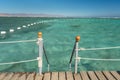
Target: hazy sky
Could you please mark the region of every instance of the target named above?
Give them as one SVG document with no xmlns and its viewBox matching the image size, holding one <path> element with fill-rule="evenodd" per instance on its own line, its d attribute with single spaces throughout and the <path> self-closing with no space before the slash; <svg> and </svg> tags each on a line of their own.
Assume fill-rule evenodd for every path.
<svg viewBox="0 0 120 80">
<path fill-rule="evenodd" d="M 86 17 L 91 16 L 89 17 L 94 16 L 120 16 L 120 0 L 0 0 L 0 13 L 38 13 L 55 14 L 69 16 L 88 16 Z"/>
</svg>

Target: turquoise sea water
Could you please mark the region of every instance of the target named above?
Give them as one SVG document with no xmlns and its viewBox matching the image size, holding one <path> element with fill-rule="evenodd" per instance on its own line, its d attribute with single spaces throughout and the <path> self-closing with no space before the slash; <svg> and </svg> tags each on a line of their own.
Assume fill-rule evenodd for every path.
<svg viewBox="0 0 120 80">
<path fill-rule="evenodd" d="M 44 44 L 46 51 L 50 64 L 50 71 L 68 71 L 69 69 L 69 62 L 75 40 L 75 36 L 80 35 L 81 39 L 79 43 L 79 47 L 88 48 L 95 48 L 120 46 L 120 35 L 119 37 L 120 29 L 120 19 L 108 19 L 102 18 L 104 19 L 96 18 L 58 18 L 60 19 L 54 18 L 21 18 L 1 17 L 0 20 L 0 31 L 4 31 L 8 32 L 4 35 L 0 35 L 0 42 L 7 41 L 29 40 L 33 39 L 37 39 L 37 34 L 39 31 L 43 33 Z M 5 44 L 0 44 L 0 63 L 5 62 L 19 61 L 24 60 L 33 59 L 37 58 L 38 54 L 38 47 L 35 41 L 30 43 L 25 43 Z M 109 61 L 95 61 L 81 60 L 79 63 L 79 70 L 120 70 L 120 62 L 114 61 L 113 62 Z M 87 51 L 79 51 L 79 56 L 84 57 L 91 58 L 116 59 L 120 59 L 120 49 L 112 49 L 110 50 Z M 33 62 L 27 63 L 0 66 L 0 71 L 13 71 L 18 72 L 27 71 L 31 72 L 32 71 L 38 71 L 37 62 L 37 61 Z M 43 21 L 48 21 L 51 20 L 51 22 L 47 22 L 30 26 L 26 25 L 36 22 L 35 23 Z M 44 57 L 43 71 L 47 71 L 47 65 Z M 9 29 L 13 29 L 16 31 L 10 34 Z M 73 58 L 72 65 L 72 69 L 74 72 L 74 60 Z M 23 28 L 17 31 L 17 27 L 21 27 Z M 27 26 L 28 27 L 24 28 L 22 26 L 24 26 L 23 25 Z"/>
</svg>

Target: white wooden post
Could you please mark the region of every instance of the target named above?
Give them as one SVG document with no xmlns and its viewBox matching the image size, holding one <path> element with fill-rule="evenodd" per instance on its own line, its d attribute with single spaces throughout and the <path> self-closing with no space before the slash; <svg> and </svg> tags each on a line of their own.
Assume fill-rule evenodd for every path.
<svg viewBox="0 0 120 80">
<path fill-rule="evenodd" d="M 39 52 L 38 62 L 39 72 L 40 76 L 42 73 L 42 61 L 43 49 L 43 44 L 42 33 L 40 32 L 38 32 L 38 40 Z"/>
<path fill-rule="evenodd" d="M 80 36 L 77 36 L 76 38 L 76 42 L 75 55 L 75 73 L 77 73 L 78 65 L 78 50 L 79 46 L 78 48 L 78 43 L 80 39 Z"/>
</svg>

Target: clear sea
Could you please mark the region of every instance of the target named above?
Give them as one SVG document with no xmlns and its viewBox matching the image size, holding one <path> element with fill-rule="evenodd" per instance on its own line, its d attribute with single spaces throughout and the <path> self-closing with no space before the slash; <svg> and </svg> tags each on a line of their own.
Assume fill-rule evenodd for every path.
<svg viewBox="0 0 120 80">
<path fill-rule="evenodd" d="M 27 40 L 37 39 L 37 33 L 42 31 L 43 35 L 44 44 L 47 56 L 50 63 L 50 71 L 68 71 L 69 69 L 69 62 L 72 51 L 75 42 L 75 38 L 78 34 L 79 35 L 81 36 L 81 40 L 79 42 L 79 47 L 86 48 L 96 48 L 109 47 L 120 46 L 120 19 L 110 18 L 36 18 L 10 17 L 0 17 L 0 31 L 6 31 L 6 34 L 2 35 L 1 33 L 0 36 L 0 42 L 12 41 Z M 28 43 L 24 43 L 4 44 L 0 44 L 0 63 L 7 62 L 11 62 L 24 60 L 35 59 L 38 57 L 38 46 L 35 42 L 32 42 Z M 83 70 L 87 71 L 90 70 L 120 70 L 120 62 L 118 61 L 96 61 L 82 60 L 79 62 L 78 69 L 79 71 Z M 116 59 L 120 59 L 120 49 L 111 49 L 109 50 L 86 51 L 79 51 L 79 56 L 84 57 L 91 58 Z M 5 71 L 10 72 L 37 72 L 38 68 L 37 61 L 33 61 L 35 62 L 24 63 L 11 65 L 0 65 L 0 71 L 5 72 Z M 46 72 L 47 70 L 47 64 L 44 55 L 43 56 L 44 60 L 43 61 L 43 71 Z M 47 22 L 28 26 L 28 24 L 41 22 L 44 21 L 50 21 L 51 22 Z M 74 71 L 74 60 L 73 58 L 72 65 L 72 71 Z M 10 28 L 16 30 L 13 32 L 9 32 Z M 21 27 L 21 30 L 16 28 Z M 23 25 L 25 26 L 27 27 L 23 27 Z"/>
</svg>

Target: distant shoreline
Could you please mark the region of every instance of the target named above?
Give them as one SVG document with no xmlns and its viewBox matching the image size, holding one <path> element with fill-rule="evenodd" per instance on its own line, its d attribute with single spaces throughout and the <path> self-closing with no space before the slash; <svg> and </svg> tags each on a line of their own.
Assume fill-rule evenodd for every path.
<svg viewBox="0 0 120 80">
<path fill-rule="evenodd" d="M 77 19 L 78 18 L 78 19 L 80 18 L 83 19 L 81 18 L 86 19 L 93 19 L 91 18 L 98 19 L 120 19 L 120 17 L 116 18 L 116 17 L 39 17 L 35 16 L 37 17 L 31 16 L 23 16 L 25 17 L 21 16 L 0 16 L 0 18 L 56 18 L 63 19 L 61 18 L 66 19 L 64 18 L 69 19 L 75 19 L 73 18 Z"/>
<path fill-rule="evenodd" d="M 65 17 L 61 15 L 46 14 L 32 14 L 20 13 L 0 13 L 0 17 Z"/>
<path fill-rule="evenodd" d="M 0 13 L 0 17 L 37 17 L 46 18 L 44 17 L 49 18 L 110 18 L 119 19 L 120 17 L 112 16 L 114 17 L 110 17 L 106 16 L 108 17 L 104 16 L 100 16 L 96 17 L 96 16 L 91 17 L 87 16 L 65 16 L 61 15 L 47 14 L 34 14 L 20 13 Z"/>
</svg>

